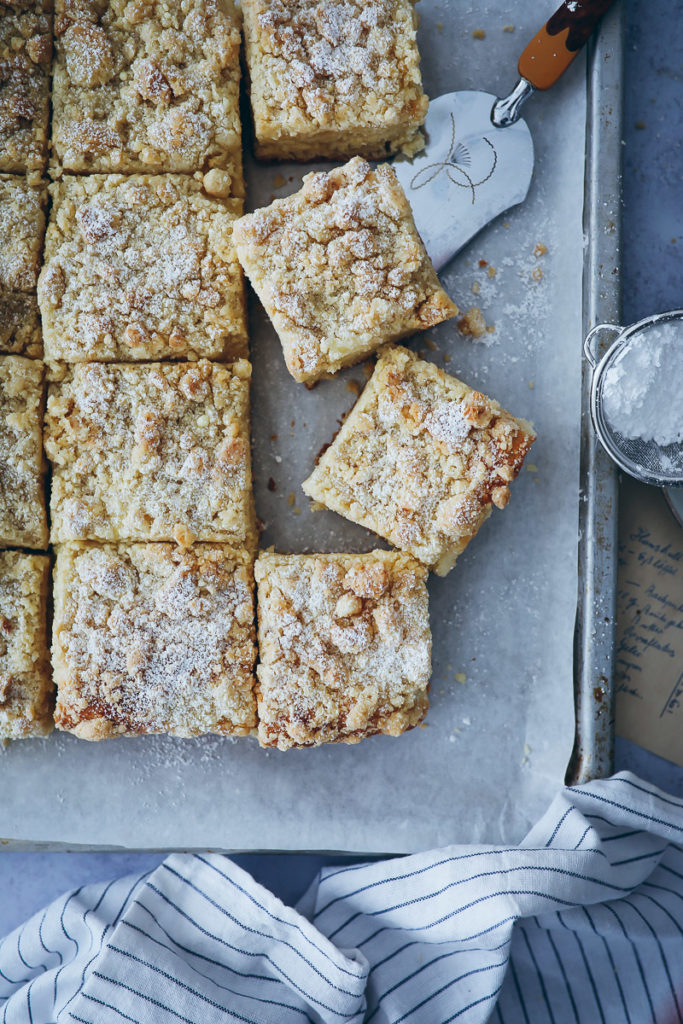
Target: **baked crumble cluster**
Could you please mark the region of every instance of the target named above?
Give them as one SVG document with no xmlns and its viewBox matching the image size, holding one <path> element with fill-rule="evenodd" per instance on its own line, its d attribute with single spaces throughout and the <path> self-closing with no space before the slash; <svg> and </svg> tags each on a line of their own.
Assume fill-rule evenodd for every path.
<svg viewBox="0 0 683 1024">
<path fill-rule="evenodd" d="M 432 656 L 426 576 L 447 571 L 495 505 L 502 508 L 534 436 L 532 428 L 480 393 L 391 343 L 453 317 L 459 312 L 439 283 L 393 169 L 366 161 L 420 150 L 428 101 L 422 89 L 413 0 L 242 0 L 239 12 L 232 0 L 54 0 L 54 67 L 52 0 L 0 0 L 0 739 L 44 735 L 56 726 L 88 741 L 143 734 L 257 736 L 262 746 L 281 750 L 402 733 L 420 724 L 427 711 Z M 314 382 L 381 350 L 375 374 L 303 489 L 315 500 L 388 539 L 398 550 L 338 554 L 256 554 L 258 543 L 250 454 L 248 341 L 243 267 L 280 336 L 287 367 L 297 381 Z M 270 159 L 349 159 L 341 168 L 305 176 L 300 192 L 244 216 L 239 95 L 242 18 L 258 155 Z M 49 541 L 54 545 L 52 665 L 56 703 L 47 650 Z M 50 462 L 50 535 L 46 511 L 44 450 Z M 260 664 L 256 662 L 256 583 Z M 49 148 L 51 185 L 43 180 Z"/>
<path fill-rule="evenodd" d="M 11 174 L 0 174 L 0 352 L 39 358 L 42 354 L 42 342 L 36 295 L 36 290 L 45 230 L 45 208 L 47 200 L 47 190 L 40 180 Z M 2 98 L 0 94 L 0 123 Z"/>
<path fill-rule="evenodd" d="M 431 648 L 425 568 L 409 556 L 398 552 L 374 551 L 367 554 L 284 555 L 261 552 L 256 563 L 260 662 L 258 668 L 258 734 L 261 745 L 284 749 L 336 742 L 355 743 L 376 732 L 397 736 L 418 724 L 427 712 L 427 692 L 431 670 Z"/>
<path fill-rule="evenodd" d="M 47 162 L 50 70 L 52 51 L 52 0 L 20 0 L 0 3 L 0 171 L 22 174 L 44 171 Z"/>
<path fill-rule="evenodd" d="M 400 346 L 382 352 L 372 377 L 339 432 L 303 485 L 306 494 L 320 504 L 371 530 L 411 554 L 441 576 L 450 572 L 457 558 L 495 507 L 504 509 L 510 497 L 509 484 L 516 477 L 536 436 L 530 423 L 513 417 L 494 401 Z"/>
<path fill-rule="evenodd" d="M 258 156 L 265 158 L 304 160 L 319 158 L 342 159 L 357 155 L 379 160 L 400 150 L 413 153 L 425 146 L 419 129 L 427 113 L 428 101 L 422 89 L 416 34 L 417 23 L 413 0 L 242 0 L 247 65 Z"/>
<path fill-rule="evenodd" d="M 435 325 L 458 314 L 457 308 L 442 289 L 417 231 L 407 199 L 392 169 L 386 164 L 374 169 L 358 156 L 342 167 L 305 176 L 302 190 L 238 220 L 233 231 L 238 257 L 275 327 L 283 347 L 287 368 L 297 381 L 314 381 L 362 359 L 382 345 Z"/>
<path fill-rule="evenodd" d="M 47 643 L 47 601 L 50 560 L 47 555 L 16 551 L 0 551 L 0 741 L 46 735 L 53 729 L 53 688 Z"/>
<path fill-rule="evenodd" d="M 77 364 L 63 381 L 50 385 L 45 424 L 45 448 L 52 465 L 51 511 L 53 544 L 73 540 L 174 540 L 186 547 L 197 541 L 214 540 L 254 549 L 257 536 L 252 493 L 249 429 L 249 385 L 252 367 L 244 359 L 227 367 L 204 360 L 195 363 L 121 364 Z"/>
<path fill-rule="evenodd" d="M 161 733 L 187 737 L 205 734 L 246 735 L 256 726 L 253 667 L 255 660 L 253 578 L 252 560 L 248 553 L 220 545 L 200 544 L 185 550 L 172 544 L 93 545 L 71 544 L 58 548 L 54 584 L 53 666 L 57 688 L 56 725 L 84 739 L 97 740 L 113 736 Z"/>
<path fill-rule="evenodd" d="M 53 88 L 53 156 L 61 169 L 79 172 L 185 172 L 221 170 L 226 194 L 243 195 L 239 108 L 240 48 L 239 19 L 230 0 L 55 0 L 55 58 Z"/>
<path fill-rule="evenodd" d="M 139 360 L 199 357 L 230 360 L 246 356 L 248 347 L 242 272 L 232 245 L 232 224 L 242 211 L 242 201 L 211 195 L 211 173 L 195 178 L 183 175 L 111 175 L 65 176 L 51 186 L 52 208 L 46 235 L 45 259 L 37 289 L 42 316 L 46 359 L 55 374 L 60 366 L 92 360 Z"/>
<path fill-rule="evenodd" d="M 44 488 L 44 463 L 41 422 L 44 405 L 43 367 L 40 362 L 17 356 L 0 356 L 0 547 L 25 547 L 35 549 L 46 549 L 48 541 Z"/>
</svg>

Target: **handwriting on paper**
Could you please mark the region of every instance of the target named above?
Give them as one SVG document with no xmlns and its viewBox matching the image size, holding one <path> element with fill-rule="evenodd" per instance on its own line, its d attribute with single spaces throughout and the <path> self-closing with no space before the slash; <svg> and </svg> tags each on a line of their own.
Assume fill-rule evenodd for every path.
<svg viewBox="0 0 683 1024">
<path fill-rule="evenodd" d="M 616 665 L 617 731 L 662 756 L 683 764 L 683 533 L 671 516 L 659 492 L 629 484 L 624 497 L 620 527 L 618 610 L 619 629 Z"/>
</svg>

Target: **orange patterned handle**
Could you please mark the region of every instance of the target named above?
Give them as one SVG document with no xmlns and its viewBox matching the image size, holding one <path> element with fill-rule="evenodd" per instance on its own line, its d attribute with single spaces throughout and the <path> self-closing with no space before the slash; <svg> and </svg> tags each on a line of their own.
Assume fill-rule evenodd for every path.
<svg viewBox="0 0 683 1024">
<path fill-rule="evenodd" d="M 574 59 L 614 0 L 566 0 L 525 48 L 519 60 L 518 67 L 519 74 L 538 90 L 545 90 L 554 85 Z"/>
</svg>

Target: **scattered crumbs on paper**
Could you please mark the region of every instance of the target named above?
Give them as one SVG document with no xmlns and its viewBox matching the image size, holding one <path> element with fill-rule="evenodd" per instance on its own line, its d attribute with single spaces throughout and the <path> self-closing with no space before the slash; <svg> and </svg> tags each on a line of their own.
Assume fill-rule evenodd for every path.
<svg viewBox="0 0 683 1024">
<path fill-rule="evenodd" d="M 645 121 L 641 120 L 637 120 L 635 123 L 635 128 L 638 130 L 644 130 L 646 129 L 646 125 Z"/>
<path fill-rule="evenodd" d="M 507 33 L 511 33 L 515 31 L 515 26 L 511 24 L 510 24 L 503 26 L 503 32 Z"/>
<path fill-rule="evenodd" d="M 444 26 L 442 21 L 438 21 L 437 20 L 436 25 L 437 31 L 442 34 Z"/>
<path fill-rule="evenodd" d="M 357 380 L 351 379 L 347 381 L 346 386 L 347 390 L 353 394 L 357 397 L 361 394 L 361 386 Z"/>
<path fill-rule="evenodd" d="M 480 285 L 478 281 L 475 281 L 472 285 L 472 290 L 473 294 L 478 295 L 479 295 L 480 291 Z"/>
<path fill-rule="evenodd" d="M 294 492 L 290 492 L 288 496 L 288 505 L 292 508 L 295 504 L 296 498 Z"/>
<path fill-rule="evenodd" d="M 534 389 L 535 385 L 534 381 L 533 380 L 529 380 L 528 385 L 529 389 L 532 390 Z"/>
<path fill-rule="evenodd" d="M 472 33 L 472 37 L 475 39 L 482 40 L 486 38 L 486 33 L 484 29 L 475 29 Z"/>
<path fill-rule="evenodd" d="M 450 354 L 448 353 L 444 353 L 443 357 L 443 361 L 447 363 L 448 362 L 450 362 L 451 358 Z"/>
<path fill-rule="evenodd" d="M 274 492 L 278 489 L 275 481 L 272 476 L 268 478 L 267 486 L 269 491 Z"/>
<path fill-rule="evenodd" d="M 489 266 L 488 269 L 488 274 L 489 278 L 493 278 L 497 275 L 497 270 L 493 266 Z"/>
<path fill-rule="evenodd" d="M 431 337 L 425 335 L 424 340 L 426 346 L 429 351 L 434 352 L 438 351 L 438 347 Z"/>
<path fill-rule="evenodd" d="M 296 515 L 300 515 L 301 513 L 301 509 L 300 507 L 295 505 L 293 509 L 293 514 Z"/>
<path fill-rule="evenodd" d="M 543 272 L 540 267 L 536 267 L 532 270 L 531 277 L 537 283 L 541 281 L 543 277 Z"/>
<path fill-rule="evenodd" d="M 277 173 L 273 178 L 273 187 L 276 189 L 280 189 L 287 184 L 287 180 L 281 173 Z"/>
<path fill-rule="evenodd" d="M 534 255 L 538 258 L 546 255 L 548 251 L 547 247 L 543 242 L 538 242 L 534 249 Z"/>
<path fill-rule="evenodd" d="M 533 473 L 537 473 L 538 471 L 538 466 L 532 463 L 525 463 L 525 469 L 529 472 Z"/>
<path fill-rule="evenodd" d="M 481 310 L 479 307 L 471 307 L 462 318 L 457 321 L 457 327 L 462 334 L 470 336 L 477 340 L 483 337 L 487 332 L 487 325 Z"/>
<path fill-rule="evenodd" d="M 461 684 L 465 684 L 467 679 L 466 674 L 462 672 L 455 673 L 455 679 L 457 683 Z"/>
<path fill-rule="evenodd" d="M 531 753 L 531 747 L 525 743 L 523 750 L 523 756 L 521 762 L 523 766 L 529 762 L 529 757 Z"/>
</svg>

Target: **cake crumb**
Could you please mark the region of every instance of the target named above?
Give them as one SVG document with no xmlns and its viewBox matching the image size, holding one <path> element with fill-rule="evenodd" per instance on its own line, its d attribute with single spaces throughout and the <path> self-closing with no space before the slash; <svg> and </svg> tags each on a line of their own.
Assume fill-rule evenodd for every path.
<svg viewBox="0 0 683 1024">
<path fill-rule="evenodd" d="M 294 492 L 290 492 L 288 496 L 288 505 L 292 508 L 295 504 L 295 497 Z"/>
<path fill-rule="evenodd" d="M 267 487 L 268 485 L 268 490 L 272 492 L 276 491 L 277 487 L 275 480 L 271 477 L 268 480 Z"/>
<path fill-rule="evenodd" d="M 526 466 L 525 467 L 528 472 L 534 473 L 538 472 L 538 466 L 532 463 L 528 463 L 524 465 Z"/>
<path fill-rule="evenodd" d="M 487 327 L 484 317 L 480 308 L 474 307 L 467 311 L 463 317 L 457 321 L 458 328 L 462 334 L 469 335 L 475 338 L 479 338 L 485 334 Z"/>
<path fill-rule="evenodd" d="M 361 385 L 357 381 L 352 379 L 348 381 L 346 386 L 348 391 L 357 396 L 359 396 L 361 392 Z"/>
<path fill-rule="evenodd" d="M 286 179 L 281 173 L 277 173 L 273 178 L 273 187 L 276 189 L 280 189 L 287 184 Z"/>
<path fill-rule="evenodd" d="M 532 390 L 534 389 L 535 385 L 533 380 L 529 380 L 528 385 L 529 389 Z"/>
<path fill-rule="evenodd" d="M 488 270 L 488 274 L 489 278 L 491 278 L 495 277 L 497 273 L 496 269 L 492 266 L 489 266 Z"/>
<path fill-rule="evenodd" d="M 460 672 L 455 674 L 455 680 L 460 684 L 466 684 L 466 673 Z"/>
<path fill-rule="evenodd" d="M 507 33 L 511 33 L 515 31 L 515 26 L 511 24 L 510 24 L 503 26 L 503 32 Z"/>
<path fill-rule="evenodd" d="M 538 242 L 534 249 L 534 255 L 539 258 L 547 254 L 548 250 L 546 245 L 542 242 Z"/>
<path fill-rule="evenodd" d="M 541 281 L 543 277 L 543 270 L 539 267 L 535 267 L 531 274 L 532 279 L 537 282 Z"/>
<path fill-rule="evenodd" d="M 478 295 L 480 292 L 480 286 L 479 282 L 475 281 L 472 286 L 472 290 L 473 294 Z"/>
<path fill-rule="evenodd" d="M 436 27 L 439 33 L 442 33 L 444 27 L 443 22 L 437 21 L 436 23 Z"/>
<path fill-rule="evenodd" d="M 472 37 L 475 39 L 481 40 L 485 39 L 486 35 L 485 30 L 481 29 L 475 29 L 472 33 Z"/>
</svg>

